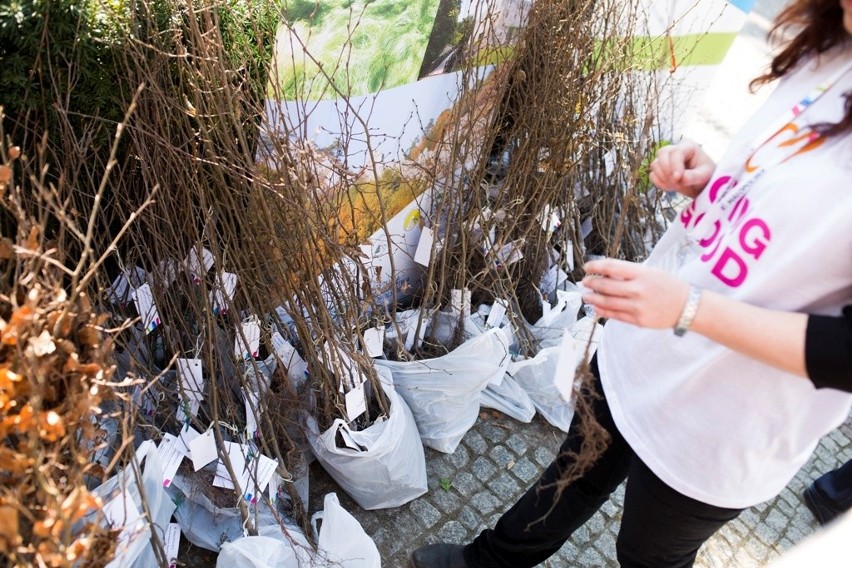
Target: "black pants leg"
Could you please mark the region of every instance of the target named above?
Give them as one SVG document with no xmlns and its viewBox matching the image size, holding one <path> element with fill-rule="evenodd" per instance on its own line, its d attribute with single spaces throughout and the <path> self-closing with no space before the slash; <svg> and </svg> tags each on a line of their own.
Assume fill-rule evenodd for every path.
<svg viewBox="0 0 852 568">
<path fill-rule="evenodd" d="M 557 457 L 540 478 L 500 519 L 494 529 L 484 530 L 465 550 L 465 561 L 473 568 L 524 568 L 536 566 L 558 551 L 574 531 L 585 523 L 600 507 L 624 479 L 628 477 L 622 523 L 617 543 L 617 554 L 620 565 L 627 567 L 677 568 L 691 566 L 700 547 L 715 531 L 739 514 L 740 510 L 720 508 L 705 504 L 680 494 L 663 483 L 634 454 L 615 426 L 606 400 L 596 401 L 593 409 L 598 420 L 611 434 L 612 442 L 596 464 L 581 478 L 565 489 L 557 502 L 555 488 L 549 487 L 572 461 L 565 450 L 578 451 L 582 440 L 578 434 L 579 423 L 576 415 Z M 597 379 L 597 367 L 593 365 L 592 369 Z M 600 382 L 596 379 L 596 387 L 601 392 Z"/>
<path fill-rule="evenodd" d="M 737 517 L 741 510 L 716 507 L 690 498 L 679 493 L 665 484 L 639 458 L 634 458 L 628 475 L 621 526 L 616 545 L 618 562 L 622 567 L 639 568 L 687 568 L 692 566 L 698 551 L 702 544 L 727 522 Z"/>
<path fill-rule="evenodd" d="M 556 458 L 539 479 L 512 508 L 503 515 L 493 530 L 484 530 L 465 550 L 465 560 L 473 568 L 520 568 L 536 566 L 560 549 L 569 536 L 592 516 L 626 477 L 633 455 L 632 451 L 615 427 L 605 400 L 601 399 L 594 403 L 594 411 L 602 426 L 610 432 L 613 440 L 598 461 L 584 477 L 574 482 L 562 492 L 560 499 L 556 502 L 556 490 L 552 485 L 573 461 L 568 452 L 579 452 L 582 440 L 579 434 L 579 420 L 575 414 L 566 439 Z M 602 393 L 600 382 L 596 379 L 596 388 Z M 592 370 L 597 378 L 597 370 L 594 360 Z"/>
</svg>

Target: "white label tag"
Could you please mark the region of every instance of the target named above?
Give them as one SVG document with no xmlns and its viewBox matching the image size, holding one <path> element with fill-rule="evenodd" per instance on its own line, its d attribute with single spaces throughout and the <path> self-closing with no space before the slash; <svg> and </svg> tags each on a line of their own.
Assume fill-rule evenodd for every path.
<svg viewBox="0 0 852 568">
<path fill-rule="evenodd" d="M 272 506 L 273 510 L 275 510 L 277 505 L 279 496 L 278 497 L 279 486 L 283 479 L 277 473 L 273 472 L 268 484 L 268 491 L 270 502 Z"/>
<path fill-rule="evenodd" d="M 247 458 L 247 453 L 241 444 L 230 442 L 224 442 L 225 449 L 235 476 L 238 481 L 242 481 L 244 477 Z M 229 473 L 224 461 L 220 460 L 217 464 L 213 485 L 220 488 L 231 489 L 235 488 L 234 480 Z M 241 488 L 245 490 L 245 484 L 241 482 Z"/>
<path fill-rule="evenodd" d="M 227 310 L 230 303 L 233 299 L 237 283 L 237 275 L 232 273 L 224 272 L 217 275 L 215 287 L 209 294 L 209 298 L 215 315 L 224 314 Z"/>
<path fill-rule="evenodd" d="M 565 253 L 566 263 L 570 271 L 575 271 L 575 263 L 574 256 L 573 243 L 571 239 L 566 240 L 566 246 Z"/>
<path fill-rule="evenodd" d="M 182 389 L 192 398 L 193 394 L 199 399 L 204 399 L 205 384 L 202 371 L 202 360 L 195 358 L 177 358 L 177 365 L 178 375 Z"/>
<path fill-rule="evenodd" d="M 422 228 L 420 238 L 414 256 L 414 262 L 415 262 L 425 267 L 429 266 L 434 238 L 431 228 L 425 227 Z"/>
<path fill-rule="evenodd" d="M 454 289 L 451 290 L 451 313 L 457 314 L 462 316 L 466 316 L 470 314 L 471 303 L 471 291 L 466 287 L 464 290 Z"/>
<path fill-rule="evenodd" d="M 156 274 L 161 280 L 164 288 L 168 288 L 173 283 L 177 276 L 178 270 L 178 264 L 176 260 L 172 258 L 165 258 L 157 266 Z"/>
<path fill-rule="evenodd" d="M 357 363 L 340 348 L 334 348 L 335 353 L 332 352 L 333 347 L 328 343 L 324 343 L 322 347 L 325 361 L 331 371 L 338 375 L 341 392 L 343 392 L 345 384 L 349 388 L 356 388 L 366 381 L 367 377 L 361 371 Z"/>
<path fill-rule="evenodd" d="M 104 505 L 102 509 L 105 518 L 112 527 L 120 529 L 116 545 L 114 560 L 107 564 L 107 568 L 117 567 L 122 565 L 121 559 L 123 555 L 128 554 L 137 548 L 136 544 L 141 538 L 147 542 L 150 536 L 144 516 L 140 513 L 131 496 L 125 491 Z"/>
<path fill-rule="evenodd" d="M 582 221 L 581 226 L 581 237 L 584 239 L 592 232 L 593 228 L 593 222 L 591 217 L 588 217 Z"/>
<path fill-rule="evenodd" d="M 241 484 L 244 491 L 244 499 L 251 503 L 257 503 L 259 497 L 266 489 L 275 475 L 278 463 L 277 461 L 261 454 L 254 460 L 250 464 L 246 469 L 244 478 Z"/>
<path fill-rule="evenodd" d="M 177 437 L 168 433 L 164 433 L 163 437 L 157 449 L 159 459 L 163 467 L 163 487 L 169 487 L 185 455 L 182 444 Z"/>
<path fill-rule="evenodd" d="M 235 355 L 245 360 L 251 359 L 257 357 L 260 340 L 260 329 L 259 322 L 255 315 L 241 323 L 241 328 L 237 331 L 237 335 L 235 339 Z"/>
<path fill-rule="evenodd" d="M 496 253 L 496 263 L 508 266 L 520 260 L 524 257 L 521 247 L 522 247 L 526 239 L 520 239 L 506 244 Z"/>
<path fill-rule="evenodd" d="M 507 311 L 508 302 L 501 299 L 496 299 L 493 304 L 485 324 L 489 327 L 499 327 L 502 323 Z"/>
<path fill-rule="evenodd" d="M 169 563 L 169 568 L 176 568 L 181 536 L 180 524 L 176 523 L 168 523 L 163 539 L 165 555 Z"/>
<path fill-rule="evenodd" d="M 137 311 L 141 317 L 145 333 L 148 334 L 158 327 L 161 322 L 160 318 L 149 284 L 146 283 L 136 290 L 134 294 L 134 299 Z"/>
<path fill-rule="evenodd" d="M 384 351 L 384 345 L 385 329 L 382 325 L 378 327 L 369 328 L 364 331 L 364 349 L 368 357 L 379 357 L 383 355 Z"/>
<path fill-rule="evenodd" d="M 258 394 L 245 388 L 243 389 L 245 400 L 246 424 L 246 436 L 249 438 L 255 438 L 258 434 L 258 426 L 257 417 L 254 409 L 259 409 L 259 404 L 260 402 Z"/>
<path fill-rule="evenodd" d="M 194 471 L 198 471 L 205 466 L 218 458 L 215 436 L 213 430 L 208 430 L 189 442 L 190 453 L 193 463 Z"/>
<path fill-rule="evenodd" d="M 559 345 L 559 349 L 558 356 L 555 368 L 556 372 L 554 376 L 554 384 L 564 401 L 570 403 L 573 397 L 573 387 L 578 359 L 576 349 L 576 344 L 566 329 Z"/>
<path fill-rule="evenodd" d="M 362 384 L 351 390 L 345 394 L 345 398 L 346 412 L 350 423 L 366 412 L 366 401 L 364 385 Z"/>
<path fill-rule="evenodd" d="M 192 275 L 194 283 L 198 284 L 214 264 L 215 260 L 213 255 L 207 248 L 201 248 L 200 256 L 197 248 L 193 247 L 190 251 L 187 258 L 184 263 L 188 272 Z"/>
</svg>

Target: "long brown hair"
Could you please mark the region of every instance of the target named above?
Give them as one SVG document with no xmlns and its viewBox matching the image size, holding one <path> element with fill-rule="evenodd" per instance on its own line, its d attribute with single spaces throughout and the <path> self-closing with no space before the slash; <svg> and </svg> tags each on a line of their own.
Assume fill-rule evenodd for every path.
<svg viewBox="0 0 852 568">
<path fill-rule="evenodd" d="M 795 0 L 779 14 L 770 33 L 770 39 L 774 39 L 784 30 L 790 28 L 798 28 L 798 32 L 772 60 L 768 71 L 754 79 L 749 85 L 752 89 L 781 77 L 791 71 L 799 62 L 808 57 L 822 53 L 834 46 L 849 40 L 849 34 L 843 25 L 844 13 L 838 0 Z M 818 126 L 823 135 L 836 135 L 852 131 L 852 91 L 844 93 L 845 101 L 845 116 L 837 123 Z"/>
</svg>

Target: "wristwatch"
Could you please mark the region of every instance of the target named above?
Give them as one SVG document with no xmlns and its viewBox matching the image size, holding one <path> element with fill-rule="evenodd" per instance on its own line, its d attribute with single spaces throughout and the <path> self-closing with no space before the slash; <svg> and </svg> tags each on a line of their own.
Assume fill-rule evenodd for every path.
<svg viewBox="0 0 852 568">
<path fill-rule="evenodd" d="M 702 290 L 697 286 L 690 284 L 687 298 L 680 315 L 674 327 L 674 334 L 680 338 L 686 333 L 693 321 L 698 309 L 702 294 Z"/>
</svg>

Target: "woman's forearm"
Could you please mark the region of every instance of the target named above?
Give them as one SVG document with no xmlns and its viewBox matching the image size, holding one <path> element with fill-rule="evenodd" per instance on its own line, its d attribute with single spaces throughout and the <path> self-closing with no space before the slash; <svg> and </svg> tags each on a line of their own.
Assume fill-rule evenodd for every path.
<svg viewBox="0 0 852 568">
<path fill-rule="evenodd" d="M 805 344 L 808 314 L 780 311 L 758 307 L 731 299 L 712 291 L 704 291 L 689 332 L 698 333 L 733 350 L 772 366 L 804 378 L 808 378 L 805 355 Z"/>
</svg>

